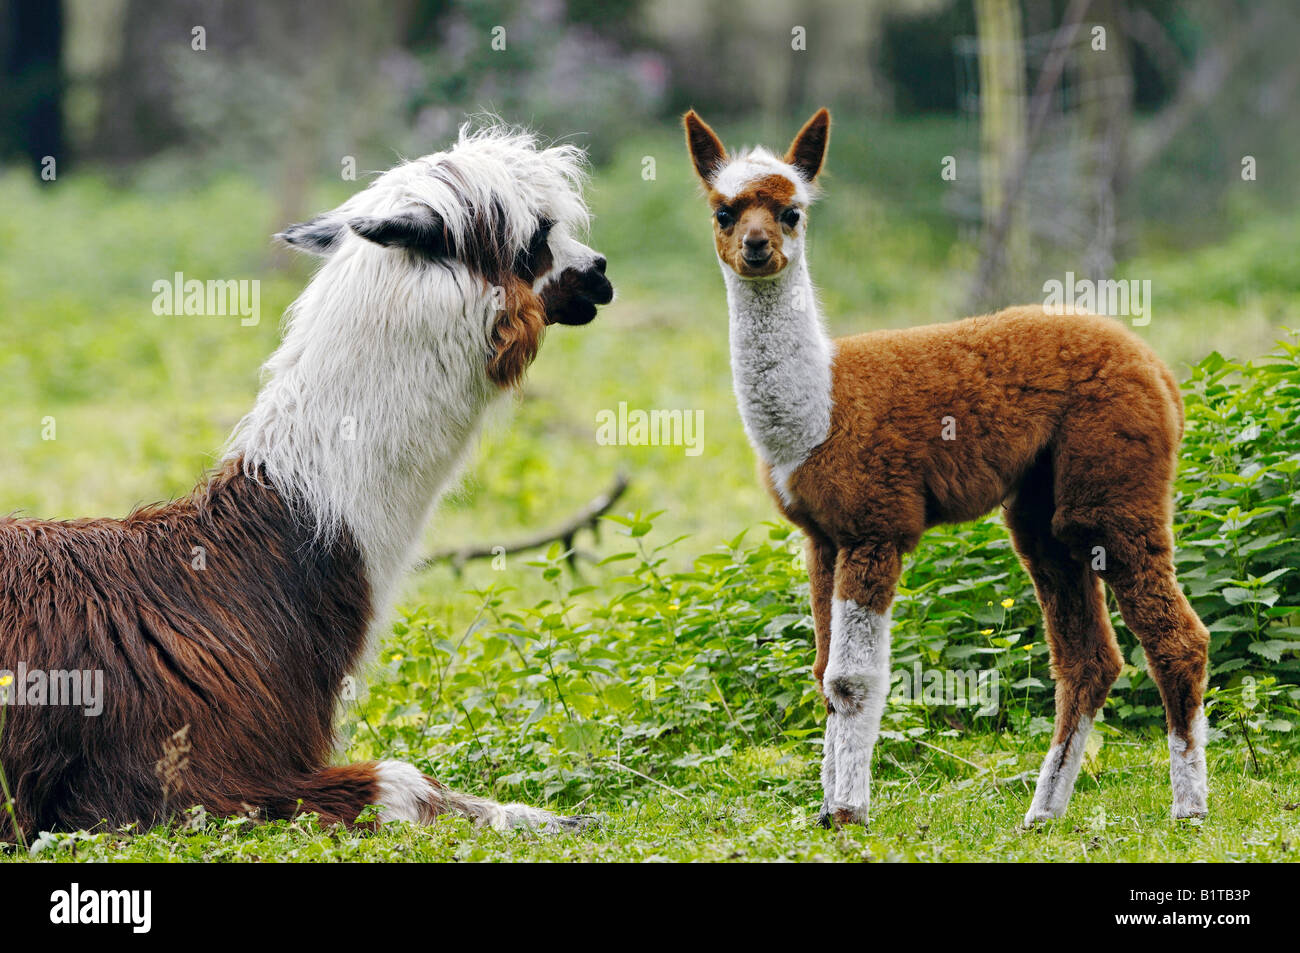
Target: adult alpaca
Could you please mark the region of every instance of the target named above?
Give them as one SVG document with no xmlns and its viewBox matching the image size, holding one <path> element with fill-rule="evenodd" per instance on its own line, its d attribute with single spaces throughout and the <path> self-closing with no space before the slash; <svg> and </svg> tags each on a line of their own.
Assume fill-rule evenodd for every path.
<svg viewBox="0 0 1300 953">
<path fill-rule="evenodd" d="M 827 707 L 821 822 L 867 822 L 870 760 L 889 686 L 890 606 L 902 561 L 929 526 L 975 519 L 1001 504 L 1017 550 L 1034 581 L 1046 623 L 1056 681 L 1056 728 L 1025 823 L 1063 815 L 1070 799 L 1092 721 L 1120 670 L 1121 660 L 1100 584 L 1105 579 L 1127 623 L 1141 641 L 1166 707 L 1175 818 L 1206 814 L 1205 720 L 1202 708 L 1209 636 L 1184 596 L 1173 573 L 1170 490 L 1183 423 L 1181 399 L 1172 373 L 1141 340 L 1108 318 L 1054 316 L 1032 306 L 942 325 L 867 333 L 832 341 L 825 335 L 805 259 L 806 214 L 827 147 L 831 117 L 822 109 L 803 127 L 782 159 L 760 148 L 729 157 L 717 136 L 692 110 L 685 117 L 687 145 L 712 209 L 715 245 L 728 291 L 733 379 L 746 431 L 759 456 L 764 480 L 784 514 L 806 532 L 817 652 L 813 670 Z"/>
<path fill-rule="evenodd" d="M 252 810 L 280 818 L 312 810 L 328 822 L 352 823 L 367 805 L 378 804 L 383 818 L 425 822 L 448 810 L 494 826 L 572 827 L 578 820 L 454 793 L 407 764 L 393 761 L 329 767 L 338 689 L 385 623 L 391 597 L 436 499 L 468 452 L 486 407 L 520 380 L 550 323 L 585 324 L 612 295 L 603 258 L 574 237 L 587 224 L 581 151 L 571 146 L 542 147 L 527 133 L 492 125 L 475 132 L 466 125 L 450 150 L 398 165 L 342 205 L 279 236 L 325 261 L 289 312 L 283 342 L 266 364 L 266 381 L 251 412 L 237 426 L 222 464 L 186 499 L 139 509 L 123 520 L 0 519 L 0 669 L 104 672 L 103 714 L 90 718 L 75 708 L 10 704 L 0 744 L 0 761 L 11 784 L 18 831 L 157 823 L 173 809 L 198 804 L 219 815 Z M 188 767 L 156 772 L 166 750 L 188 742 Z M 0 838 L 17 833 L 0 820 Z"/>
</svg>

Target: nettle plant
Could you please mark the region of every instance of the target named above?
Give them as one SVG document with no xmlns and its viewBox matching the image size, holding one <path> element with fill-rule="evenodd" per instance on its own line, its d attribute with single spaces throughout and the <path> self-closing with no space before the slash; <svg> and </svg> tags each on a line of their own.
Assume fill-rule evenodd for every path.
<svg viewBox="0 0 1300 953">
<path fill-rule="evenodd" d="M 458 630 L 426 608 L 408 609 L 379 657 L 381 673 L 345 725 L 355 755 L 435 760 L 448 782 L 553 796 L 631 797 L 651 777 L 688 793 L 696 783 L 685 769 L 726 758 L 742 746 L 766 745 L 814 759 L 822 709 L 807 673 L 807 649 L 813 637 L 801 538 L 784 524 L 738 536 L 679 570 L 681 540 L 653 543 L 653 513 L 612 519 L 629 544 L 604 561 L 598 585 L 581 584 L 569 575 L 560 545 L 529 564 L 554 588 L 550 598 L 522 607 L 505 587 L 473 592 L 480 610 L 470 626 Z M 1300 344 L 1290 338 L 1257 362 L 1231 362 L 1214 353 L 1194 367 L 1184 384 L 1188 419 L 1176 496 L 1179 576 L 1212 635 L 1209 710 L 1220 744 L 1240 745 L 1259 770 L 1273 747 L 1300 743 L 1300 476 Z M 998 672 L 999 704 L 995 714 L 981 717 L 978 707 L 891 701 L 881 736 L 887 745 L 938 734 L 1012 731 L 1026 740 L 1051 730 L 1053 690 L 1039 609 L 998 517 L 960 527 L 932 530 L 906 564 L 896 603 L 894 670 Z M 1161 732 L 1161 702 L 1139 645 L 1110 607 L 1127 663 L 1105 708 L 1107 725 Z"/>
<path fill-rule="evenodd" d="M 348 724 L 353 747 L 360 752 L 405 751 L 418 761 L 431 755 L 455 765 L 451 770 L 499 786 L 541 791 L 543 795 L 629 792 L 643 784 L 643 777 L 729 757 L 736 745 L 795 743 L 814 729 L 815 691 L 806 677 L 806 648 L 812 636 L 806 579 L 796 564 L 799 542 L 789 528 L 772 526 L 766 540 L 746 546 L 744 533 L 680 571 L 670 570 L 669 552 L 680 540 L 652 546 L 650 537 L 656 513 L 613 518 L 631 547 L 604 560 L 608 574 L 599 587 L 573 583 L 560 545 L 530 563 L 554 588 L 554 596 L 523 607 L 510 607 L 506 587 L 475 592 L 479 613 L 467 630 L 455 632 L 423 608 L 408 611 L 379 658 L 385 670 Z M 445 697 L 450 706 L 444 711 L 433 700 Z"/>
<path fill-rule="evenodd" d="M 1228 710 L 1251 715 L 1237 720 L 1244 730 L 1300 735 L 1300 554 L 1297 522 L 1300 512 L 1300 341 L 1294 335 L 1255 362 L 1230 362 L 1215 352 L 1196 365 L 1184 385 L 1189 425 L 1176 492 L 1180 542 L 1178 570 L 1211 634 L 1211 698 Z"/>
</svg>

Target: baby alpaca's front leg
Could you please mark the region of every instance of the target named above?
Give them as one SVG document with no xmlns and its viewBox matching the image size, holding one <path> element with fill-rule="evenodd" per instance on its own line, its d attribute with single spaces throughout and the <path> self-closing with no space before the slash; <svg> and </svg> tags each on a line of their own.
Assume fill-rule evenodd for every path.
<svg viewBox="0 0 1300 953">
<path fill-rule="evenodd" d="M 833 787 L 825 792 L 828 810 L 835 823 L 866 823 L 868 818 L 871 759 L 890 686 L 890 622 L 887 614 L 901 564 L 897 548 L 885 545 L 840 551 L 835 570 L 835 597 L 832 604 L 831 641 L 823 686 L 833 712 L 828 718 L 828 740 L 833 741 L 833 769 L 823 771 L 824 782 Z"/>
<path fill-rule="evenodd" d="M 836 598 L 834 605 L 830 659 L 824 681 L 828 699 L 833 709 L 828 718 L 827 737 L 834 768 L 823 770 L 823 782 L 834 786 L 825 792 L 829 814 L 836 823 L 868 823 L 871 759 L 889 689 L 890 628 L 888 614 L 874 612 L 852 600 Z"/>
<path fill-rule="evenodd" d="M 813 673 L 819 691 L 826 701 L 828 716 L 825 728 L 821 778 L 824 796 L 817 822 L 823 827 L 832 827 L 831 798 L 835 788 L 835 748 L 839 723 L 825 688 L 825 675 L 830 656 L 832 613 L 837 549 L 832 542 L 812 527 L 805 527 L 808 537 L 806 549 L 815 633 L 816 651 Z"/>
</svg>

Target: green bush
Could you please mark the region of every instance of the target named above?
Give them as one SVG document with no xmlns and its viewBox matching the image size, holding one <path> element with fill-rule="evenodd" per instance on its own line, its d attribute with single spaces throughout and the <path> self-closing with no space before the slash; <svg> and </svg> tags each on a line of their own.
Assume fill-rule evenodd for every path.
<svg viewBox="0 0 1300 953">
<path fill-rule="evenodd" d="M 603 561 L 599 585 L 576 584 L 559 545 L 531 564 L 553 588 L 552 598 L 512 608 L 507 588 L 477 591 L 481 608 L 473 624 L 458 633 L 423 607 L 406 612 L 380 657 L 380 676 L 345 724 L 355 756 L 403 756 L 430 765 L 449 782 L 512 796 L 615 797 L 703 762 L 725 760 L 737 746 L 761 744 L 792 752 L 818 743 L 820 707 L 810 675 L 813 636 L 800 538 L 788 527 L 770 523 L 766 539 L 747 543 L 743 534 L 674 572 L 667 553 L 681 541 L 650 545 L 655 514 L 614 518 L 630 546 Z M 1279 742 L 1300 734 L 1300 577 L 1292 570 L 1300 559 L 1294 528 L 1300 449 L 1300 345 L 1288 340 L 1256 363 L 1233 363 L 1214 353 L 1194 367 L 1186 382 L 1187 430 L 1175 501 L 1179 576 L 1212 636 L 1211 721 L 1257 750 L 1252 736 Z M 960 527 L 933 530 L 907 561 L 895 606 L 894 669 L 997 670 L 1001 697 L 995 716 L 981 718 L 972 707 L 891 703 L 882 735 L 888 744 L 935 734 L 1010 730 L 1027 738 L 1051 730 L 1053 694 L 1039 608 L 997 516 Z M 1112 612 L 1127 662 L 1106 706 L 1106 721 L 1144 731 L 1162 723 L 1160 700 L 1135 639 Z"/>
</svg>

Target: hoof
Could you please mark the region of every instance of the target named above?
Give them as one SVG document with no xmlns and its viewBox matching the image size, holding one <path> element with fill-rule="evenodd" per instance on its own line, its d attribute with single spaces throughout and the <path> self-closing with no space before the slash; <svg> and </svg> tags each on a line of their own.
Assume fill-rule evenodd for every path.
<svg viewBox="0 0 1300 953">
<path fill-rule="evenodd" d="M 1200 791 L 1192 791 L 1186 792 L 1176 791 L 1171 806 L 1171 814 L 1174 819 L 1205 818 L 1208 814 L 1207 798 L 1204 792 L 1204 786 L 1202 783 Z"/>
<path fill-rule="evenodd" d="M 1025 829 L 1032 829 L 1040 823 L 1045 821 L 1057 819 L 1061 816 L 1049 810 L 1035 808 L 1031 808 L 1024 817 L 1022 825 Z"/>
<path fill-rule="evenodd" d="M 868 814 L 866 807 L 859 808 L 846 806 L 833 806 L 824 803 L 818 816 L 818 825 L 828 829 L 836 829 L 850 825 L 867 826 Z"/>
<path fill-rule="evenodd" d="M 868 819 L 866 810 L 857 808 L 839 808 L 834 811 L 834 818 L 836 825 L 841 827 L 851 825 L 856 825 L 864 827 L 868 826 Z"/>
</svg>

